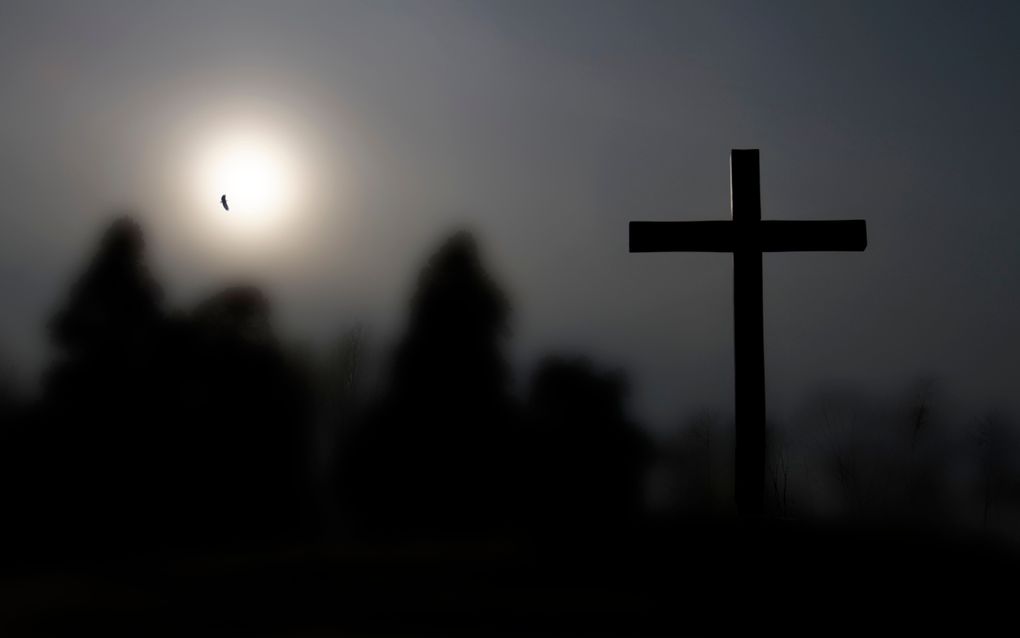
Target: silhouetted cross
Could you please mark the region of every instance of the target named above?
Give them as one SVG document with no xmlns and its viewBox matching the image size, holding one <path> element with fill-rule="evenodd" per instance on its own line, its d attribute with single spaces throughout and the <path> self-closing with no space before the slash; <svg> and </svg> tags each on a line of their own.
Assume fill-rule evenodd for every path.
<svg viewBox="0 0 1020 638">
<path fill-rule="evenodd" d="M 736 427 L 735 475 L 735 497 L 739 514 L 748 519 L 758 519 L 762 513 L 765 479 L 765 413 L 762 252 L 797 251 L 864 251 L 867 243 L 865 220 L 825 221 L 782 221 L 761 219 L 759 172 L 759 154 L 757 149 L 734 149 L 730 155 L 732 221 L 658 222 L 631 221 L 629 225 L 630 252 L 732 252 L 734 256 L 735 406 Z"/>
</svg>

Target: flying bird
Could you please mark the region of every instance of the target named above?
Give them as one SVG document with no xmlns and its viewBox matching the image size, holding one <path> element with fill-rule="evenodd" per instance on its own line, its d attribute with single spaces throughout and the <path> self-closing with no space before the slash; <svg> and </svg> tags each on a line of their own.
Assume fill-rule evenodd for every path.
<svg viewBox="0 0 1020 638">
<path fill-rule="evenodd" d="M 221 204 L 225 210 L 229 211 L 229 205 L 228 207 L 227 199 L 225 194 L 223 194 L 220 199 Z"/>
</svg>

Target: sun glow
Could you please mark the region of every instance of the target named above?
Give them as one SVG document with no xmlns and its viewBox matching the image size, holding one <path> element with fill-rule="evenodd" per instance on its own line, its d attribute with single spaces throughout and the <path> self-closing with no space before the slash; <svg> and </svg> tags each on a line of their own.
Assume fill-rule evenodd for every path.
<svg viewBox="0 0 1020 638">
<path fill-rule="evenodd" d="M 222 135 L 214 138 L 204 145 L 198 159 L 194 164 L 199 208 L 223 231 L 241 238 L 271 238 L 293 224 L 293 217 L 300 208 L 301 185 L 295 156 L 280 139 L 264 131 L 246 130 Z M 220 205 L 220 197 L 225 195 L 229 210 Z"/>
</svg>

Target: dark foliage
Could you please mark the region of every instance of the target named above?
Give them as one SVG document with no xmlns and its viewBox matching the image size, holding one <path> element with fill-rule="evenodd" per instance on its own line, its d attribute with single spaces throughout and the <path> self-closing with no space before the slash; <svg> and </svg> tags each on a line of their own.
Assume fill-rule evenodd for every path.
<svg viewBox="0 0 1020 638">
<path fill-rule="evenodd" d="M 540 364 L 532 379 L 528 405 L 529 423 L 527 442 L 531 464 L 530 512 L 545 534 L 598 534 L 634 524 L 642 513 L 644 476 L 652 454 L 650 442 L 625 412 L 625 380 L 619 372 L 601 372 L 589 361 L 578 358 L 550 357 Z"/>
<path fill-rule="evenodd" d="M 96 255 L 73 286 L 69 301 L 55 316 L 51 332 L 58 356 L 46 377 L 45 391 L 30 428 L 19 430 L 31 496 L 22 498 L 18 529 L 23 536 L 74 555 L 243 543 L 274 538 L 294 527 L 301 518 L 304 501 L 304 430 L 307 417 L 304 387 L 271 333 L 268 302 L 252 287 L 230 288 L 212 297 L 187 316 L 167 313 L 160 305 L 160 290 L 147 271 L 142 233 L 134 221 L 119 218 L 103 235 Z"/>
<path fill-rule="evenodd" d="M 474 239 L 461 232 L 442 245 L 425 266 L 411 305 L 407 331 L 395 354 L 389 385 L 357 432 L 345 442 L 340 461 L 340 489 L 346 510 L 354 525 L 375 534 L 470 536 L 490 532 L 507 524 L 516 428 L 515 407 L 508 390 L 508 371 L 503 355 L 503 341 L 508 332 L 509 306 L 502 292 L 483 269 Z"/>
<path fill-rule="evenodd" d="M 699 418 L 660 449 L 628 413 L 626 376 L 581 356 L 561 355 L 542 358 L 517 397 L 506 355 L 512 308 L 469 233 L 457 233 L 441 244 L 422 269 L 404 329 L 374 396 L 360 378 L 365 348 L 360 327 L 344 336 L 323 371 L 299 361 L 274 333 L 270 303 L 258 287 L 228 286 L 187 311 L 167 308 L 147 267 L 143 232 L 128 218 L 112 224 L 49 326 L 55 354 L 38 400 L 28 401 L 0 383 L 0 492 L 10 583 L 38 578 L 43 592 L 0 597 L 0 631 L 57 633 L 108 624 L 102 606 L 123 623 L 187 634 L 200 620 L 246 633 L 556 633 L 669 634 L 738 628 L 742 619 L 726 620 L 732 602 L 763 616 L 789 601 L 818 606 L 803 616 L 807 629 L 831 604 L 873 589 L 874 574 L 894 576 L 878 588 L 916 606 L 935 599 L 964 577 L 969 594 L 956 599 L 977 608 L 1012 558 L 1006 549 L 973 541 L 1015 529 L 1020 506 L 1016 434 L 1007 419 L 993 414 L 966 428 L 952 428 L 925 393 L 909 406 L 876 406 L 862 397 L 827 397 L 769 435 L 768 508 L 779 519 L 756 528 L 738 525 L 724 513 L 732 512 L 732 424 Z M 70 565 L 89 586 L 122 588 L 85 604 L 54 602 L 55 614 L 31 605 L 54 599 L 47 586 L 75 601 Z M 969 520 L 985 536 L 952 537 Z M 655 484 L 663 494 L 657 511 L 645 505 Z M 834 526 L 810 522 L 816 512 L 840 523 Z"/>
</svg>

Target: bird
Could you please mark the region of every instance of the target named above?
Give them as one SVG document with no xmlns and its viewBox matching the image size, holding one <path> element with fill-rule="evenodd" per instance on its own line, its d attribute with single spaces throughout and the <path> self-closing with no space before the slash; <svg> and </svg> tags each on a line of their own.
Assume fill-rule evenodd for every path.
<svg viewBox="0 0 1020 638">
<path fill-rule="evenodd" d="M 227 199 L 225 194 L 223 194 L 220 199 L 221 204 L 225 210 L 229 211 L 229 205 L 228 207 Z"/>
</svg>

